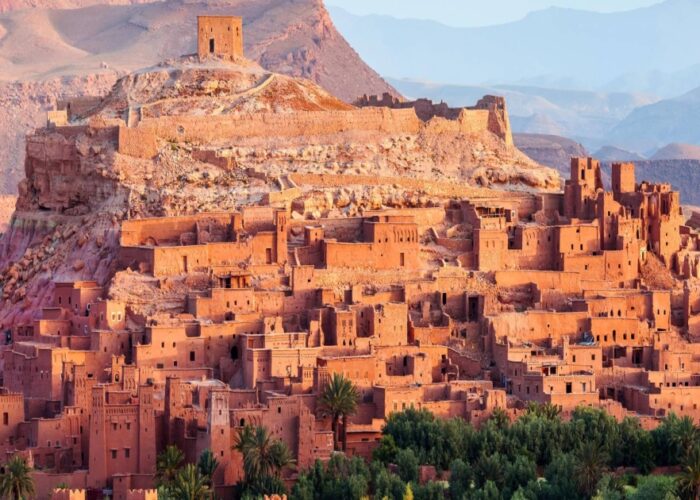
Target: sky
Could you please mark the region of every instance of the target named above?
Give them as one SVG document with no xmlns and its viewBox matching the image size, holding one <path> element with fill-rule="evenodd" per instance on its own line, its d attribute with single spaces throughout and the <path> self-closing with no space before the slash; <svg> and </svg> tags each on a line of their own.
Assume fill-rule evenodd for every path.
<svg viewBox="0 0 700 500">
<path fill-rule="evenodd" d="M 469 27 L 494 25 L 519 20 L 530 12 L 545 9 L 553 6 L 601 12 L 610 12 L 634 9 L 660 3 L 662 0 L 326 0 L 327 5 L 340 7 L 352 13 L 361 15 L 372 14 L 379 14 L 402 18 L 431 19 L 448 25 Z"/>
</svg>

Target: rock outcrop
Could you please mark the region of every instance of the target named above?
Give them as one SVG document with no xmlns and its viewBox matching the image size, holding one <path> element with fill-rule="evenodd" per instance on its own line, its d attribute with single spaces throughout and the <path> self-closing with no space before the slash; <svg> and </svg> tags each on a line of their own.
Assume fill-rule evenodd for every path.
<svg viewBox="0 0 700 500">
<path fill-rule="evenodd" d="M 580 144 L 572 140 L 562 137 L 553 135 L 533 134 L 521 134 L 514 134 L 514 142 L 517 147 L 530 158 L 541 164 L 555 169 L 564 174 L 568 174 L 570 167 L 570 162 L 572 157 L 584 157 L 588 155 L 586 149 Z"/>
</svg>

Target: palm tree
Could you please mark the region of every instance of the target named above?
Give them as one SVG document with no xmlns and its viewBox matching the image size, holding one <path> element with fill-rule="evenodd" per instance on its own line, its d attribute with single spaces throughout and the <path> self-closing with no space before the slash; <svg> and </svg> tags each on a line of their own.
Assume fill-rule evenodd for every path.
<svg viewBox="0 0 700 500">
<path fill-rule="evenodd" d="M 510 419 L 507 412 L 503 409 L 497 406 L 493 411 L 489 419 L 494 422 L 494 423 L 498 429 L 506 429 L 510 423 Z"/>
<path fill-rule="evenodd" d="M 541 404 L 533 401 L 530 401 L 527 406 L 527 413 L 533 415 L 544 418 L 548 420 L 552 420 L 556 418 L 560 415 L 561 411 L 559 407 L 551 403 L 545 403 Z"/>
<path fill-rule="evenodd" d="M 246 425 L 239 431 L 233 448 L 243 454 L 243 467 L 247 484 L 255 486 L 272 477 L 279 478 L 281 470 L 292 462 L 291 454 L 285 443 L 280 440 L 273 438 L 265 427 L 259 426 L 254 428 Z"/>
<path fill-rule="evenodd" d="M 342 374 L 334 373 L 330 381 L 324 390 L 319 400 L 320 410 L 332 417 L 332 428 L 334 439 L 334 449 L 338 449 L 338 423 L 341 416 L 343 420 L 343 451 L 346 451 L 347 441 L 347 422 L 348 416 L 356 412 L 358 403 L 359 395 L 356 388 L 349 379 L 345 378 Z"/>
<path fill-rule="evenodd" d="M 197 466 L 200 473 L 204 476 L 207 481 L 207 485 L 211 486 L 214 474 L 219 464 L 217 460 L 211 450 L 207 449 L 202 452 L 199 458 Z"/>
<path fill-rule="evenodd" d="M 159 485 L 169 485 L 175 478 L 181 465 L 184 460 L 184 454 L 175 445 L 169 445 L 162 453 L 158 455 L 156 465 L 156 474 Z"/>
<path fill-rule="evenodd" d="M 598 442 L 588 441 L 581 444 L 576 453 L 576 461 L 575 472 L 579 487 L 584 494 L 589 497 L 595 492 L 597 485 L 606 469 L 607 469 L 608 455 Z"/>
<path fill-rule="evenodd" d="M 19 456 L 15 456 L 8 461 L 5 467 L 6 471 L 0 478 L 0 497 L 7 499 L 15 500 L 26 499 L 34 497 L 34 483 L 30 474 L 31 470 L 25 459 Z"/>
<path fill-rule="evenodd" d="M 688 497 L 696 500 L 700 499 L 700 448 L 696 447 L 693 447 L 682 463 L 682 469 L 678 479 L 680 488 Z"/>
<path fill-rule="evenodd" d="M 200 472 L 198 468 L 193 464 L 187 464 L 176 474 L 170 492 L 173 498 L 180 500 L 203 500 L 211 498 L 211 491 L 204 476 Z"/>
<path fill-rule="evenodd" d="M 688 416 L 685 416 L 679 419 L 676 419 L 672 428 L 672 433 L 671 438 L 679 454 L 678 456 L 681 461 L 690 455 L 690 453 L 697 443 L 700 436 L 700 433 L 694 423 L 692 418 Z"/>
</svg>

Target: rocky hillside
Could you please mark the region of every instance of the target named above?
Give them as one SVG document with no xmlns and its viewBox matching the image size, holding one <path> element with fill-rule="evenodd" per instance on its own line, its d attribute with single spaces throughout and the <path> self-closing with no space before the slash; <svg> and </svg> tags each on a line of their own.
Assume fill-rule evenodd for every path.
<svg viewBox="0 0 700 500">
<path fill-rule="evenodd" d="M 586 149 L 580 144 L 572 140 L 562 137 L 553 135 L 533 134 L 526 134 L 520 133 L 514 135 L 515 146 L 532 159 L 543 165 L 556 169 L 566 177 L 570 174 L 571 157 L 584 157 L 588 156 Z"/>
<path fill-rule="evenodd" d="M 146 3 L 150 0 L 57 0 L 0 0 L 0 13 L 16 10 L 39 8 L 58 9 L 68 9 L 81 8 L 96 5 L 101 5 L 105 4 L 112 5 L 125 5 L 142 3 Z"/>
<path fill-rule="evenodd" d="M 412 110 L 354 109 L 312 82 L 270 72 L 251 61 L 201 63 L 194 57 L 184 57 L 122 77 L 105 98 L 91 109 L 74 117 L 67 127 L 42 129 L 27 138 L 26 178 L 21 184 L 17 209 L 10 229 L 0 241 L 0 325 L 27 318 L 50 297 L 52 280 L 93 278 L 105 284 L 114 276 L 120 221 L 132 217 L 188 214 L 204 211 L 236 210 L 251 204 L 291 203 L 295 219 L 360 215 L 369 210 L 390 207 L 430 207 L 456 196 L 493 196 L 493 190 L 477 186 L 558 189 L 559 177 L 555 171 L 541 167 L 491 132 L 460 129 L 461 121 L 435 118 L 423 123 Z"/>
<path fill-rule="evenodd" d="M 226 13 L 244 16 L 245 53 L 268 70 L 292 76 L 308 78 L 342 99 L 350 101 L 365 93 L 370 94 L 395 91 L 366 65 L 336 30 L 321 0 L 228 0 L 223 2 L 185 3 L 174 0 L 154 3 L 85 1 L 80 0 L 32 1 L 0 0 L 1 9 L 8 11 L 0 17 L 0 193 L 13 193 L 21 177 L 24 150 L 23 137 L 32 129 L 43 124 L 46 110 L 57 100 L 72 96 L 104 94 L 119 77 L 138 68 L 145 67 L 166 59 L 195 52 L 196 14 Z M 29 10 L 12 10 L 27 7 L 37 7 Z M 49 10 L 55 7 L 71 10 Z"/>
</svg>

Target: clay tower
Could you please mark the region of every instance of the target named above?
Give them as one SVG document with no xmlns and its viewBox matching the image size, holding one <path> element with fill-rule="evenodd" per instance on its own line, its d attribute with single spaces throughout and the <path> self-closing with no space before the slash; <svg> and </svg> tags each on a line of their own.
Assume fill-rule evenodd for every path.
<svg viewBox="0 0 700 500">
<path fill-rule="evenodd" d="M 243 31 L 242 18 L 233 16 L 198 16 L 198 55 L 201 60 L 211 56 L 217 56 L 232 59 L 243 56 Z"/>
</svg>

